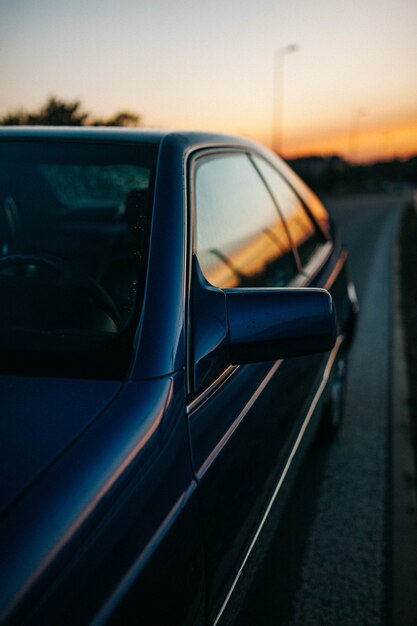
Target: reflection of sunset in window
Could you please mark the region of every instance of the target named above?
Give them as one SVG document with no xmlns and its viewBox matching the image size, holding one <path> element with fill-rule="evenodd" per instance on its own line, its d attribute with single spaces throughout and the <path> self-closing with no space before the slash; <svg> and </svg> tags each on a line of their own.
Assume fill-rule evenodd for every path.
<svg viewBox="0 0 417 626">
<path fill-rule="evenodd" d="M 309 209 L 316 221 L 320 226 L 323 232 L 328 236 L 330 232 L 329 216 L 322 203 L 313 191 L 300 179 L 298 175 L 283 162 L 281 167 L 288 181 L 297 192 Z"/>
<path fill-rule="evenodd" d="M 299 198 L 293 191 L 288 184 L 276 170 L 267 162 L 259 157 L 254 157 L 254 161 L 256 165 L 273 195 L 280 212 L 285 220 L 287 224 L 293 244 L 299 248 L 303 243 L 314 235 L 315 229 L 313 224 L 306 214 Z"/>
<path fill-rule="evenodd" d="M 196 246 L 197 256 L 203 273 L 209 282 L 220 288 L 267 286 L 285 286 L 297 275 L 297 268 L 286 228 L 268 189 L 247 153 L 224 152 L 217 154 L 209 154 L 198 161 L 195 178 L 196 232 Z"/>
<path fill-rule="evenodd" d="M 319 199 L 314 193 L 304 186 L 303 191 L 305 191 L 303 198 L 308 206 L 311 212 L 325 234 L 329 235 L 330 224 L 329 223 L 329 216 L 323 205 Z"/>
<path fill-rule="evenodd" d="M 308 239 L 314 234 L 314 228 L 312 222 L 303 214 L 297 213 L 286 217 L 287 224 L 294 244 L 299 247 Z"/>
<path fill-rule="evenodd" d="M 208 251 L 199 252 L 199 259 L 207 280 L 214 285 L 223 288 L 237 287 L 245 279 L 251 279 L 256 282 L 257 276 L 264 276 L 269 270 L 272 277 L 274 272 L 274 265 L 279 258 L 290 252 L 291 248 L 282 222 L 278 221 L 275 224 L 243 242 L 234 242 L 224 247 L 220 250 L 212 249 Z"/>
</svg>

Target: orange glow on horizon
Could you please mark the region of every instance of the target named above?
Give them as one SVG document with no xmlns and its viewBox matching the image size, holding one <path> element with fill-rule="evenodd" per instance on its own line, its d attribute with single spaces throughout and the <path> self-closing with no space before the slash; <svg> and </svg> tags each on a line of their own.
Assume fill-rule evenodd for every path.
<svg viewBox="0 0 417 626">
<path fill-rule="evenodd" d="M 411 157 L 417 154 L 417 119 L 379 125 L 372 127 L 364 121 L 352 131 L 347 125 L 343 131 L 332 133 L 323 133 L 315 137 L 311 135 L 306 141 L 302 136 L 294 137 L 288 129 L 284 145 L 283 155 L 287 158 L 294 158 L 312 155 L 327 156 L 336 154 L 349 161 L 356 162 L 368 162 L 398 158 L 403 159 Z M 269 137 L 265 142 L 265 136 L 261 138 L 258 133 L 257 139 L 270 146 Z"/>
</svg>

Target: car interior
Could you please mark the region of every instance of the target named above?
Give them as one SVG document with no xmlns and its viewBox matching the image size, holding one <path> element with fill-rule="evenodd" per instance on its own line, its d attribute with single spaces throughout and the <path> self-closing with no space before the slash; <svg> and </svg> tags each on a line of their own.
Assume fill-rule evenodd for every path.
<svg viewBox="0 0 417 626">
<path fill-rule="evenodd" d="M 39 163 L 3 164 L 0 175 L 0 289 L 3 305 L 0 309 L 0 348 L 29 352 L 83 352 L 110 340 L 127 334 L 135 319 L 142 295 L 146 266 L 148 230 L 150 219 L 150 169 L 133 164 L 93 164 Z"/>
</svg>

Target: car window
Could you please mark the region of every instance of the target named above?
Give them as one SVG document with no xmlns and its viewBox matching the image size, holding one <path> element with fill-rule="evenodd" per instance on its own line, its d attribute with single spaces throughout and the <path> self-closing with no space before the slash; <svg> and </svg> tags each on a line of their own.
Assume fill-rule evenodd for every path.
<svg viewBox="0 0 417 626">
<path fill-rule="evenodd" d="M 135 327 L 141 305 L 147 260 L 148 238 L 152 199 L 152 183 L 157 149 L 155 145 L 68 141 L 7 141 L 0 142 L 0 297 L 5 304 L 0 310 L 0 337 L 1 373 L 10 374 L 106 378 L 124 378 L 130 365 Z"/>
<path fill-rule="evenodd" d="M 279 287 L 287 285 L 296 277 L 297 270 L 289 238 L 285 226 L 267 189 L 258 173 L 247 155 L 243 153 L 223 153 L 198 159 L 195 176 L 196 252 L 199 263 L 205 278 L 212 284 L 221 288 L 246 287 Z"/>
<path fill-rule="evenodd" d="M 313 255 L 323 244 L 323 238 L 318 232 L 312 220 L 307 213 L 301 201 L 281 175 L 270 164 L 260 157 L 255 156 L 254 161 L 265 181 L 275 198 L 279 209 L 287 224 L 292 241 L 297 248 L 301 263 L 304 268 L 307 265 Z"/>
<path fill-rule="evenodd" d="M 328 212 L 320 200 L 316 195 L 292 169 L 283 161 L 280 165 L 284 176 L 302 199 L 325 235 L 330 238 L 330 220 Z"/>
<path fill-rule="evenodd" d="M 52 165 L 40 165 L 40 171 L 53 190 L 60 202 L 70 209 L 74 209 L 86 207 L 101 209 L 106 206 L 111 207 L 118 206 L 132 189 L 147 189 L 149 185 L 149 178 L 150 172 L 149 168 L 126 164 L 86 165 L 76 165 L 66 164 Z"/>
</svg>

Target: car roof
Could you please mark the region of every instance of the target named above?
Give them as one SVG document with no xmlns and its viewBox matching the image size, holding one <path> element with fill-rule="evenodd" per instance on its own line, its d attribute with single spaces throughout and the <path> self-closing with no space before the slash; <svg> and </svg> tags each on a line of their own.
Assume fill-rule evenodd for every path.
<svg viewBox="0 0 417 626">
<path fill-rule="evenodd" d="M 2 126 L 0 130 L 0 139 L 43 139 L 60 140 L 124 141 L 129 142 L 159 143 L 166 138 L 180 141 L 189 145 L 212 143 L 253 147 L 257 145 L 250 141 L 239 137 L 223 134 L 198 131 L 181 131 L 134 128 L 98 127 L 30 126 Z"/>
</svg>

